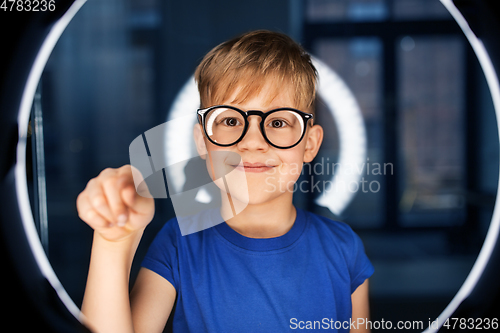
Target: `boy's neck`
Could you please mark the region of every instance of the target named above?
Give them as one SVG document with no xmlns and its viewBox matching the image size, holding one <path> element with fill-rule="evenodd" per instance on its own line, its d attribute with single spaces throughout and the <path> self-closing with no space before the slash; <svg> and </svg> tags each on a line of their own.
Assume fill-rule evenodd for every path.
<svg viewBox="0 0 500 333">
<path fill-rule="evenodd" d="M 235 216 L 225 222 L 234 230 L 244 236 L 251 238 L 270 238 L 282 236 L 288 232 L 292 227 L 295 221 L 297 213 L 295 208 L 292 203 L 291 198 L 288 200 L 283 200 L 286 198 L 281 197 L 282 200 L 275 200 L 259 204 L 249 204 L 245 209 Z M 223 203 L 222 210 L 227 209 Z"/>
</svg>

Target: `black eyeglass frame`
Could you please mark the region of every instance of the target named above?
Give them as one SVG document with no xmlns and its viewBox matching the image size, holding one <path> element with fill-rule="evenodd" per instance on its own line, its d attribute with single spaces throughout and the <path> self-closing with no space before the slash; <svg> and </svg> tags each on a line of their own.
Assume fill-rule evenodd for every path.
<svg viewBox="0 0 500 333">
<path fill-rule="evenodd" d="M 289 149 L 294 147 L 301 142 L 307 129 L 308 121 L 314 118 L 313 114 L 304 112 L 296 109 L 287 107 L 274 109 L 267 112 L 265 112 L 258 110 L 252 110 L 244 111 L 235 107 L 227 105 L 217 105 L 211 107 L 197 110 L 198 119 L 203 128 L 205 134 L 209 141 L 217 146 L 226 147 L 232 146 L 240 142 L 246 134 L 249 127 L 248 117 L 254 115 L 261 117 L 260 126 L 260 130 L 262 135 L 266 141 L 268 143 L 272 146 L 279 149 Z M 242 115 L 245 121 L 244 128 L 241 135 L 237 140 L 230 144 L 223 144 L 213 141 L 208 134 L 206 130 L 206 119 L 205 114 L 217 108 L 227 108 L 236 111 Z M 304 123 L 304 127 L 301 135 L 298 141 L 292 145 L 284 147 L 273 144 L 266 135 L 264 127 L 265 119 L 272 114 L 279 111 L 292 111 L 300 115 Z"/>
</svg>

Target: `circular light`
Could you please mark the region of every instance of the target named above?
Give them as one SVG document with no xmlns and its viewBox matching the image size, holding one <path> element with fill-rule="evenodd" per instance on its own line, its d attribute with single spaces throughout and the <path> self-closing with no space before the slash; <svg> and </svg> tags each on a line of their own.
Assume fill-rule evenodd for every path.
<svg viewBox="0 0 500 333">
<path fill-rule="evenodd" d="M 362 113 L 353 94 L 345 83 L 336 73 L 323 63 L 313 57 L 313 61 L 319 75 L 318 93 L 328 107 L 336 123 L 339 137 L 339 157 L 330 188 L 323 191 L 316 200 L 316 204 L 329 208 L 335 215 L 340 215 L 345 208 L 349 205 L 356 192 L 349 189 L 353 188 L 359 188 L 358 184 L 361 177 L 361 172 L 352 172 L 352 170 L 362 170 L 362 167 L 366 161 L 366 133 Z"/>
<path fill-rule="evenodd" d="M 25 158 L 26 154 L 26 133 L 31 105 L 37 85 L 46 62 L 55 44 L 69 22 L 86 0 L 76 0 L 62 17 L 56 22 L 47 36 L 33 64 L 24 89 L 18 115 L 19 133 L 19 141 L 17 147 L 17 159 L 15 171 L 16 191 L 23 226 L 34 257 L 42 273 L 47 279 L 65 305 L 75 316 L 79 316 L 79 310 L 69 297 L 57 278 L 45 254 L 37 234 L 29 202 L 27 187 Z M 451 316 L 458 307 L 470 294 L 476 285 L 490 259 L 492 252 L 497 241 L 500 225 L 500 197 L 497 192 L 495 206 L 492 219 L 483 245 L 474 266 L 459 291 L 438 318 L 440 326 Z M 478 59 L 486 78 L 492 97 L 496 115 L 498 129 L 500 134 L 500 87 L 498 78 L 491 61 L 483 44 L 472 31 L 462 15 L 451 0 L 440 0 L 458 23 L 472 47 Z M 341 135 L 341 161 L 364 162 L 366 151 L 366 138 L 361 113 L 355 111 L 351 116 L 357 119 L 355 124 L 348 121 L 347 125 L 359 135 L 350 137 L 345 133 Z M 195 149 L 192 140 L 192 124 L 187 124 L 175 131 L 166 131 L 168 145 L 167 160 L 175 160 L 184 155 L 192 156 L 191 152 Z M 168 116 L 168 120 L 183 116 L 187 112 L 194 112 L 199 106 L 198 94 L 194 80 L 190 79 L 177 97 Z M 342 205 L 335 206 L 330 203 L 330 196 L 322 196 L 317 200 L 334 211 L 343 210 L 353 196 L 345 198 Z M 354 149 L 358 148 L 358 154 L 354 156 L 342 156 L 343 150 L 352 145 Z M 178 189 L 186 182 L 183 174 L 178 174 L 173 185 Z M 177 141 L 171 139 L 188 138 L 182 142 L 191 142 L 191 147 L 175 145 Z M 332 103 L 329 108 L 338 124 L 339 129 L 347 123 L 341 124 L 337 117 Z M 320 76 L 325 76 L 329 69 L 325 66 L 321 69 Z M 319 93 L 325 99 L 325 94 L 337 94 L 334 90 Z M 436 332 L 440 328 L 429 328 L 424 332 Z M 314 59 L 317 68 L 321 68 L 319 61 Z M 351 109 L 359 111 L 357 104 Z M 332 80 L 339 80 L 335 73 Z M 342 145 L 342 138 L 354 141 L 345 141 Z M 347 88 L 346 101 L 350 93 Z M 200 195 L 205 202 L 209 199 Z"/>
<path fill-rule="evenodd" d="M 76 0 L 56 23 L 52 27 L 39 50 L 37 55 L 31 67 L 24 89 L 18 115 L 18 122 L 19 140 L 17 146 L 17 159 L 15 169 L 16 189 L 20 212 L 25 232 L 34 257 L 42 273 L 57 293 L 62 302 L 75 317 L 80 319 L 80 310 L 69 296 L 57 277 L 45 253 L 36 229 L 32 213 L 29 199 L 26 175 L 26 156 L 27 134 L 28 124 L 35 92 L 44 68 L 54 47 L 68 24 L 87 0 Z"/>
<path fill-rule="evenodd" d="M 497 190 L 496 200 L 492 218 L 485 240 L 478 256 L 469 274 L 459 290 L 452 300 L 439 316 L 437 319 L 438 324 L 438 328 L 428 328 L 423 332 L 437 332 L 446 320 L 456 311 L 459 306 L 470 294 L 476 285 L 490 259 L 492 253 L 497 242 L 500 225 L 500 197 Z M 451 0 L 440 0 L 459 25 L 469 42 L 477 57 L 485 76 L 493 101 L 496 116 L 498 132 L 500 136 L 500 87 L 498 78 L 490 58 L 483 44 L 474 33 L 463 16 Z"/>
</svg>

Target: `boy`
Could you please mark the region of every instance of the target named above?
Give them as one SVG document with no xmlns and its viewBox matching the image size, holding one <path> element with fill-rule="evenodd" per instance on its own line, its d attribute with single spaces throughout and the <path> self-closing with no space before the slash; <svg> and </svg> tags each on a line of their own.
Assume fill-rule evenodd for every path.
<svg viewBox="0 0 500 333">
<path fill-rule="evenodd" d="M 243 211 L 215 226 L 183 237 L 175 220 L 166 223 L 150 247 L 129 298 L 128 286 L 131 263 L 144 229 L 154 215 L 153 199 L 139 196 L 134 189 L 131 166 L 105 170 L 90 182 L 77 199 L 78 215 L 95 230 L 89 272 L 82 310 L 90 327 L 99 332 L 161 332 L 176 301 L 173 325 L 174 332 L 280 332 L 303 328 L 336 331 L 368 331 L 365 327 L 349 325 L 359 319 L 368 320 L 368 279 L 374 271 L 360 240 L 348 226 L 295 208 L 292 204 L 292 188 L 279 185 L 296 182 L 300 174 L 292 169 L 314 159 L 322 143 L 323 129 L 313 121 L 316 73 L 309 56 L 301 47 L 285 35 L 267 31 L 255 31 L 233 39 L 216 47 L 205 56 L 195 73 L 201 100 L 201 108 L 198 112 L 200 122 L 194 127 L 194 138 L 200 156 L 207 156 L 207 166 L 210 172 L 210 154 L 219 151 L 233 152 L 241 156 L 241 162 L 230 166 L 246 176 L 248 193 L 223 193 L 231 199 L 222 202 L 221 211 L 210 211 L 195 215 L 192 219 L 217 219 L 227 215 L 233 205 L 246 200 Z"/>
</svg>

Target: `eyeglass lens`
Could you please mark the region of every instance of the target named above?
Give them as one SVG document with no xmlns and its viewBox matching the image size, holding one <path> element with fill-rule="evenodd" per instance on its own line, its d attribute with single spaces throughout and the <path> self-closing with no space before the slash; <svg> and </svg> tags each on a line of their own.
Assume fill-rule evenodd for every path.
<svg viewBox="0 0 500 333">
<path fill-rule="evenodd" d="M 243 115 L 235 110 L 228 108 L 214 108 L 206 114 L 205 129 L 207 134 L 211 140 L 219 144 L 228 145 L 235 143 L 242 136 L 245 126 L 245 120 Z M 270 142 L 275 145 L 281 147 L 287 147 L 296 144 L 300 139 L 304 130 L 304 122 L 301 116 L 297 113 L 291 110 L 282 110 L 274 112 L 265 118 L 264 127 L 265 135 Z"/>
</svg>

